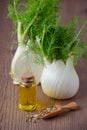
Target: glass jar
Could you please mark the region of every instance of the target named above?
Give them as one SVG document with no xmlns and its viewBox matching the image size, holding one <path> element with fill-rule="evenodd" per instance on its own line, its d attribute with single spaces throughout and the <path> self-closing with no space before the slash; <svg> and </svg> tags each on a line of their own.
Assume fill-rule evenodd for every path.
<svg viewBox="0 0 87 130">
<path fill-rule="evenodd" d="M 22 77 L 21 83 L 19 85 L 19 108 L 22 110 L 31 111 L 35 110 L 37 105 L 36 100 L 37 99 L 36 92 L 37 94 L 36 90 L 37 86 L 33 75 L 30 73 L 25 73 Z"/>
</svg>

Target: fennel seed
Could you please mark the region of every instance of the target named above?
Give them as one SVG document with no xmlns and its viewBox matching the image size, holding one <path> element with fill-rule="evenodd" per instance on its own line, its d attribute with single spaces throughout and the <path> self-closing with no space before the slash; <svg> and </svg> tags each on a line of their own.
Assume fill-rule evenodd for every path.
<svg viewBox="0 0 87 130">
<path fill-rule="evenodd" d="M 38 112 L 34 114 L 27 115 L 26 118 L 26 122 L 29 122 L 27 121 L 35 123 L 37 122 L 37 120 L 45 118 L 43 117 L 46 116 L 48 114 L 56 111 L 56 107 L 54 106 L 50 106 L 52 107 L 49 107 L 42 109 Z"/>
</svg>

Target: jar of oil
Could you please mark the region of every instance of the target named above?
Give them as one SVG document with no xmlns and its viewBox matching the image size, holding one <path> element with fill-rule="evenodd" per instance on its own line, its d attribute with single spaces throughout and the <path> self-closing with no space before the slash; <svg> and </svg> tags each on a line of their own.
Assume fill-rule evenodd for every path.
<svg viewBox="0 0 87 130">
<path fill-rule="evenodd" d="M 25 73 L 22 77 L 21 84 L 20 82 L 19 89 L 19 108 L 22 110 L 31 111 L 35 110 L 37 105 L 36 100 L 37 96 L 36 95 L 36 88 L 37 88 L 35 80 L 33 75 L 29 73 Z"/>
</svg>

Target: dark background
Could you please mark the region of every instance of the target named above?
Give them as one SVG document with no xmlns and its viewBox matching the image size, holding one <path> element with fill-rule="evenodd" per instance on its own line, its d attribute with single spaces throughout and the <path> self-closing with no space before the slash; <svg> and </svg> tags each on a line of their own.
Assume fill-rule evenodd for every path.
<svg viewBox="0 0 87 130">
<path fill-rule="evenodd" d="M 84 63 L 83 60 L 81 60 L 79 61 L 77 67 L 76 65 L 76 69 L 80 79 L 80 88 L 76 96 L 71 99 L 62 101 L 50 99 L 50 98 L 43 94 L 41 87 L 38 87 L 38 92 L 39 96 L 41 99 L 46 101 L 46 100 L 50 102 L 50 104 L 54 102 L 68 103 L 68 102 L 75 101 L 77 102 L 80 108 L 76 111 L 68 113 L 65 115 L 51 119 L 47 120 L 41 120 L 36 123 L 37 124 L 30 123 L 26 123 L 25 120 L 26 112 L 20 111 L 18 108 L 18 88 L 16 87 L 12 84 L 12 80 L 9 75 L 11 61 L 13 56 L 13 52 L 15 51 L 11 51 L 11 44 L 13 39 L 11 37 L 11 33 L 13 29 L 13 26 L 12 21 L 7 18 L 8 11 L 7 10 L 7 4 L 8 0 L 0 0 L 0 130 L 87 130 L 87 64 Z M 74 17 L 75 16 L 79 16 L 82 18 L 80 19 L 86 20 L 87 18 L 87 0 L 64 0 L 64 1 L 61 5 L 62 11 L 61 9 L 60 14 L 62 18 L 62 24 L 65 24 L 69 22 L 70 18 Z M 84 37 L 85 41 L 87 41 L 87 34 L 85 34 Z"/>
</svg>

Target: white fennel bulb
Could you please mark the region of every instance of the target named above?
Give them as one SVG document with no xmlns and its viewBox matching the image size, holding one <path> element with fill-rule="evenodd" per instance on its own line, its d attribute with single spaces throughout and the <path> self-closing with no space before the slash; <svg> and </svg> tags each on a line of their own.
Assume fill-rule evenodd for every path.
<svg viewBox="0 0 87 130">
<path fill-rule="evenodd" d="M 60 99 L 67 99 L 73 97 L 77 92 L 79 88 L 79 79 L 77 74 L 73 65 L 73 59 L 72 57 L 68 59 L 66 63 L 66 64 L 61 60 L 54 60 L 51 64 L 47 64 L 45 68 L 44 66 L 43 72 L 41 78 L 42 89 L 46 95 L 47 95 L 53 98 Z"/>
<path fill-rule="evenodd" d="M 12 61 L 11 66 L 11 72 L 13 76 L 13 82 L 14 84 L 18 84 L 21 80 L 22 74 L 26 72 L 30 72 L 33 73 L 33 74 L 35 77 L 37 83 L 40 82 L 40 79 L 43 68 L 44 67 L 35 62 L 35 54 L 30 51 L 29 53 L 29 50 L 26 49 L 28 49 L 27 46 L 20 46 L 22 45 L 18 46 L 18 47 Z"/>
</svg>

